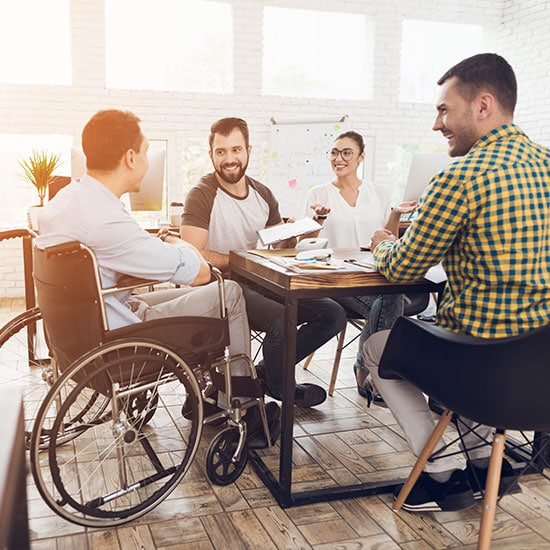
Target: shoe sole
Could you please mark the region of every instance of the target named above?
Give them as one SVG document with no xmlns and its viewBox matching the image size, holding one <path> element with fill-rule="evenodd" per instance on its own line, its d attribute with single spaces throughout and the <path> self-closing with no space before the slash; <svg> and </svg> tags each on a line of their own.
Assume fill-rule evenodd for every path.
<svg viewBox="0 0 550 550">
<path fill-rule="evenodd" d="M 467 494 L 464 494 L 447 497 L 444 501 L 439 502 L 435 501 L 427 502 L 415 505 L 404 502 L 401 509 L 411 512 L 427 512 L 431 511 L 435 512 L 446 511 L 458 511 L 472 506 L 475 502 L 472 492 Z"/>
</svg>

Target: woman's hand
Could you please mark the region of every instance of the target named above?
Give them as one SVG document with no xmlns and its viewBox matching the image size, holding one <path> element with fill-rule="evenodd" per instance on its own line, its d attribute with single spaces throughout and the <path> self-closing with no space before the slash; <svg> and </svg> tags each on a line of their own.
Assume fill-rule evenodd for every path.
<svg viewBox="0 0 550 550">
<path fill-rule="evenodd" d="M 330 207 L 317 203 L 313 203 L 310 207 L 314 212 L 314 218 L 317 219 L 326 219 L 327 215 L 329 214 L 331 210 Z"/>
</svg>

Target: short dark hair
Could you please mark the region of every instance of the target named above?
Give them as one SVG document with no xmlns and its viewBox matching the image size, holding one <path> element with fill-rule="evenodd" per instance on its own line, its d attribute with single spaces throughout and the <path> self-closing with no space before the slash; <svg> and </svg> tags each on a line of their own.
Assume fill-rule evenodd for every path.
<svg viewBox="0 0 550 550">
<path fill-rule="evenodd" d="M 238 129 L 242 134 L 244 138 L 246 146 L 247 148 L 249 145 L 249 130 L 246 121 L 240 118 L 234 117 L 226 117 L 219 120 L 212 124 L 209 137 L 209 147 L 211 151 L 215 134 L 220 134 L 227 137 L 234 129 Z"/>
<path fill-rule="evenodd" d="M 343 138 L 349 138 L 353 140 L 358 145 L 359 149 L 359 153 L 362 154 L 365 148 L 364 144 L 364 140 L 361 134 L 354 131 L 346 131 L 337 136 L 335 140 L 336 141 Z"/>
<path fill-rule="evenodd" d="M 495 53 L 482 53 L 465 59 L 452 67 L 438 80 L 437 84 L 441 85 L 451 77 L 456 77 L 458 81 L 458 91 L 466 99 L 471 101 L 483 88 L 487 88 L 496 99 L 504 111 L 513 114 L 517 100 L 517 82 L 513 69 L 505 59 Z"/>
<path fill-rule="evenodd" d="M 87 169 L 94 169 L 108 171 L 116 169 L 125 153 L 130 149 L 139 152 L 144 139 L 139 123 L 140 119 L 134 113 L 113 109 L 100 111 L 93 115 L 84 128 L 82 134 L 82 146 L 86 159 Z"/>
</svg>

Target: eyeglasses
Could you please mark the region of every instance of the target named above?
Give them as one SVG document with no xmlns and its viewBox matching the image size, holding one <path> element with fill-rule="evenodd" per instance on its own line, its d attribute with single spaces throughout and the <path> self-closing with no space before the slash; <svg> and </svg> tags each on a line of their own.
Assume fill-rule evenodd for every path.
<svg viewBox="0 0 550 550">
<path fill-rule="evenodd" d="M 332 161 L 337 160 L 339 154 L 343 160 L 350 160 L 354 156 L 355 152 L 354 150 L 349 148 L 341 150 L 334 148 L 326 152 L 326 154 L 328 159 Z"/>
</svg>

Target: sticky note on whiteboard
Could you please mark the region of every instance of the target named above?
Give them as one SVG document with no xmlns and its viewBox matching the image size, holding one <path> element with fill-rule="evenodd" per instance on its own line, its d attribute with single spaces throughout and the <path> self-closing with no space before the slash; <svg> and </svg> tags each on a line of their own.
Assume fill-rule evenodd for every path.
<svg viewBox="0 0 550 550">
<path fill-rule="evenodd" d="M 289 187 L 293 188 L 296 187 L 297 183 L 297 180 L 295 179 L 291 179 L 287 181 L 289 182 L 288 183 Z"/>
</svg>

